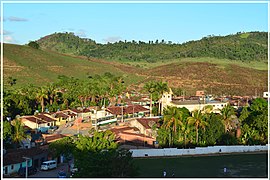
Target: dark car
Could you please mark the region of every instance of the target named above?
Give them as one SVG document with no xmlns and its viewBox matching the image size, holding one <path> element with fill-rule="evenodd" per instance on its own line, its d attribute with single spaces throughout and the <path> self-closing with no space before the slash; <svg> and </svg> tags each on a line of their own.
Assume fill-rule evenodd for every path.
<svg viewBox="0 0 270 180">
<path fill-rule="evenodd" d="M 58 178 L 66 178 L 67 176 L 65 172 L 64 171 L 60 171 L 58 174 Z"/>
<path fill-rule="evenodd" d="M 33 167 L 28 167 L 27 170 L 28 170 L 27 174 L 30 175 L 36 174 L 37 173 L 37 169 Z M 19 176 L 24 177 L 26 176 L 26 167 L 21 167 L 18 172 Z"/>
</svg>

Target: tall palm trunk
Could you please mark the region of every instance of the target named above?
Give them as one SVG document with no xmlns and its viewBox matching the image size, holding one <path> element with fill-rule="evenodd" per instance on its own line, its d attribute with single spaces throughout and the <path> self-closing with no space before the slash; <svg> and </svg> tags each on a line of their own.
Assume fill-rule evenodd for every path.
<svg viewBox="0 0 270 180">
<path fill-rule="evenodd" d="M 44 98 L 42 98 L 41 101 L 42 112 L 44 112 Z"/>
<path fill-rule="evenodd" d="M 150 94 L 150 117 L 152 117 L 152 94 Z"/>
<path fill-rule="evenodd" d="M 196 144 L 198 144 L 198 127 L 196 127 Z"/>
<path fill-rule="evenodd" d="M 186 132 L 184 135 L 184 145 L 186 149 Z"/>
</svg>

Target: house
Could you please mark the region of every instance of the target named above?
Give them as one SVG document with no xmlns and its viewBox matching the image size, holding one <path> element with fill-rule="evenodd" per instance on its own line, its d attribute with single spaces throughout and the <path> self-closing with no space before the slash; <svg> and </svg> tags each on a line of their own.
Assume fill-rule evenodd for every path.
<svg viewBox="0 0 270 180">
<path fill-rule="evenodd" d="M 116 116 L 112 114 L 104 109 L 100 110 L 96 111 L 96 109 L 93 114 L 91 116 L 92 124 L 93 126 L 100 125 L 104 125 L 110 123 L 115 123 L 117 120 Z"/>
<path fill-rule="evenodd" d="M 204 97 L 205 94 L 204 91 L 196 91 L 196 96 L 199 97 Z"/>
<path fill-rule="evenodd" d="M 29 149 L 25 149 L 9 150 L 4 154 L 3 159 L 3 172 L 4 176 L 8 176 L 12 174 L 17 173 L 20 167 L 26 167 L 26 158 L 28 159 L 27 162 L 27 166 L 30 167 L 32 166 L 38 168 L 40 167 L 42 162 L 47 160 L 48 158 L 48 150 L 43 149 L 39 148 L 33 148 Z"/>
<path fill-rule="evenodd" d="M 263 92 L 263 98 L 268 98 L 269 96 L 269 92 Z"/>
<path fill-rule="evenodd" d="M 138 118 L 129 122 L 130 126 L 133 127 L 137 127 L 135 128 L 139 129 L 140 133 L 145 135 L 151 137 L 155 136 L 157 132 L 156 131 L 152 129 L 153 125 L 159 126 L 158 123 L 158 122 L 160 118 L 159 117 L 157 118 Z"/>
<path fill-rule="evenodd" d="M 58 121 L 52 117 L 47 116 L 43 114 L 37 114 L 39 115 L 26 116 L 22 116 L 20 119 L 22 123 L 26 126 L 27 126 L 32 129 L 37 129 L 43 131 L 43 129 L 48 130 L 51 126 L 55 126 L 55 122 Z"/>
<path fill-rule="evenodd" d="M 140 116 L 144 116 L 149 114 L 149 109 L 146 108 L 140 105 L 129 105 L 127 106 L 117 106 L 109 107 L 105 110 L 107 111 L 113 115 L 117 117 L 118 120 L 121 120 L 123 115 L 123 119 L 128 118 L 130 118 Z"/>
<path fill-rule="evenodd" d="M 69 111 L 75 114 L 76 114 L 76 118 L 80 117 L 84 119 L 82 120 L 89 120 L 91 116 L 91 113 L 94 111 L 86 108 L 84 109 L 70 109 Z"/>
<path fill-rule="evenodd" d="M 61 134 L 54 134 L 50 135 L 44 134 L 42 135 L 44 140 L 46 143 L 50 143 L 63 138 L 68 136 Z"/>
<path fill-rule="evenodd" d="M 139 146 L 148 146 L 153 147 L 155 140 L 155 138 L 153 138 L 144 134 L 140 134 L 140 130 L 135 127 L 121 126 L 116 126 L 110 129 L 116 136 L 117 143 L 118 142 L 122 144 L 125 144 Z"/>
<path fill-rule="evenodd" d="M 211 105 L 212 107 L 213 105 L 213 112 L 216 113 L 220 113 L 220 110 L 228 104 L 227 102 L 223 102 L 214 100 L 209 101 L 211 100 L 206 101 L 204 97 L 203 99 L 205 100 L 196 99 L 198 100 L 177 100 L 177 101 L 172 99 L 172 92 L 168 93 L 164 93 L 161 99 L 162 105 L 161 103 L 162 111 L 163 111 L 165 107 L 170 106 L 181 108 L 185 107 L 186 108 L 191 112 L 195 110 L 203 110 L 205 106 Z"/>
</svg>

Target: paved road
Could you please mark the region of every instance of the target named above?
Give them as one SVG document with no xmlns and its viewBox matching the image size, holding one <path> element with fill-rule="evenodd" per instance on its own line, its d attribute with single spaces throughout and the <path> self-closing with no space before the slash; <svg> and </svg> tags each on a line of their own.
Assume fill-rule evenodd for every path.
<svg viewBox="0 0 270 180">
<path fill-rule="evenodd" d="M 55 169 L 50 170 L 46 171 L 42 171 L 38 170 L 39 171 L 35 174 L 28 177 L 31 178 L 58 178 L 58 172 L 63 169 L 67 174 L 67 177 L 69 177 L 68 175 L 70 174 L 66 172 L 68 172 L 68 164 L 66 163 L 64 164 L 58 164 L 58 167 Z"/>
</svg>

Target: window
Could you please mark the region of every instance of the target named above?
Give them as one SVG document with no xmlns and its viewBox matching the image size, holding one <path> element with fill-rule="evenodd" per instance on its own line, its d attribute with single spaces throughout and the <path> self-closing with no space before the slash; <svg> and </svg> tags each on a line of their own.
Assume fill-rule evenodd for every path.
<svg viewBox="0 0 270 180">
<path fill-rule="evenodd" d="M 220 106 L 223 107 L 223 104 Z"/>
<path fill-rule="evenodd" d="M 11 165 L 11 169 L 13 170 L 14 169 L 14 165 Z"/>
<path fill-rule="evenodd" d="M 47 126 L 50 126 L 50 123 L 47 123 Z"/>
</svg>

